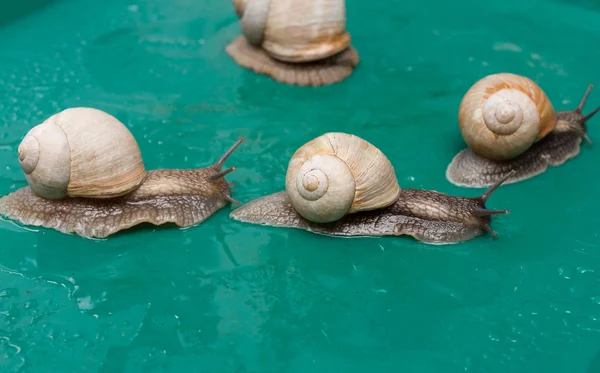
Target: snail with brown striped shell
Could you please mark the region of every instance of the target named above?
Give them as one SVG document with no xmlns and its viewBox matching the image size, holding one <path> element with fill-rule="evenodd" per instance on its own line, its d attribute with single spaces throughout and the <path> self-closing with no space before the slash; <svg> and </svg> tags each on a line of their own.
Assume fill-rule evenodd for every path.
<svg viewBox="0 0 600 373">
<path fill-rule="evenodd" d="M 447 168 L 446 177 L 453 184 L 464 187 L 487 187 L 506 177 L 514 170 L 514 174 L 506 179 L 507 184 L 514 183 L 528 179 L 545 172 L 549 166 L 559 166 L 579 154 L 582 138 L 591 145 L 591 141 L 587 135 L 587 121 L 599 111 L 600 106 L 585 116 L 582 111 L 593 86 L 589 85 L 578 107 L 570 111 L 556 111 L 547 96 L 539 86 L 529 78 L 509 73 L 499 73 L 487 76 L 479 80 L 467 91 L 460 104 L 458 118 L 460 131 L 468 147 L 457 154 Z"/>
<path fill-rule="evenodd" d="M 87 238 L 104 238 L 119 231 L 142 223 L 161 224 L 174 223 L 180 227 L 189 227 L 199 224 L 230 202 L 239 203 L 230 196 L 230 187 L 224 177 L 236 168 L 222 169 L 223 164 L 244 139 L 239 140 L 212 165 L 205 168 L 193 169 L 162 169 L 146 171 L 138 144 L 125 125 L 111 115 L 97 109 L 80 107 L 67 109 L 52 116 L 29 131 L 19 145 L 18 150 L 19 163 L 25 175 L 28 185 L 0 198 L 0 214 L 26 225 L 52 228 L 64 233 L 74 233 Z"/>
<path fill-rule="evenodd" d="M 292 85 L 309 86 L 319 86 L 337 83 L 350 76 L 359 62 L 359 55 L 350 42 L 350 35 L 346 29 L 346 13 L 345 0 L 232 0 L 239 21 L 242 35 L 233 40 L 226 48 L 226 52 L 240 65 L 257 73 L 267 75 L 280 82 Z"/>
<path fill-rule="evenodd" d="M 327 133 L 306 143 L 293 154 L 287 169 L 285 190 L 256 199 L 234 210 L 230 215 L 234 219 L 242 222 L 277 227 L 297 228 L 320 234 L 332 236 L 395 236 L 408 235 L 428 244 L 449 244 L 468 240 L 488 232 L 496 238 L 496 234 L 491 227 L 491 215 L 508 214 L 508 210 L 491 210 L 486 208 L 485 203 L 492 193 L 503 183 L 502 179 L 480 196 L 472 198 L 452 196 L 431 190 L 400 189 L 392 164 L 380 150 L 370 143 L 356 136 L 344 133 Z"/>
</svg>

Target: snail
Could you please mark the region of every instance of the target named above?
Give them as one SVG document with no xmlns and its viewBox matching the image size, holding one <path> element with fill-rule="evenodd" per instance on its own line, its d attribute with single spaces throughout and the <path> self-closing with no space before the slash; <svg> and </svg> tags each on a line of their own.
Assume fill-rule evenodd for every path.
<svg viewBox="0 0 600 373">
<path fill-rule="evenodd" d="M 541 88 L 529 78 L 509 73 L 499 73 L 486 76 L 475 83 L 467 92 L 460 103 L 458 118 L 460 131 L 468 147 L 454 156 L 446 171 L 446 178 L 453 184 L 463 187 L 487 187 L 504 178 L 514 169 L 514 174 L 506 179 L 506 185 L 529 179 L 546 171 L 549 166 L 559 166 L 579 154 L 582 140 L 592 143 L 587 134 L 586 122 L 599 111 L 600 106 L 585 116 L 582 111 L 593 86 L 589 85 L 579 105 L 573 110 L 556 112 L 550 100 Z"/>
<path fill-rule="evenodd" d="M 279 82 L 292 85 L 307 86 L 320 86 L 333 84 L 341 81 L 351 75 L 359 62 L 359 55 L 351 44 L 350 35 L 346 29 L 346 13 L 345 0 L 232 0 L 243 33 L 227 45 L 226 51 L 236 63 L 259 74 L 267 75 Z"/>
<path fill-rule="evenodd" d="M 199 224 L 230 202 L 239 203 L 230 196 L 230 188 L 224 177 L 236 168 L 222 169 L 223 164 L 244 139 L 240 139 L 211 166 L 197 169 L 168 169 L 146 170 L 138 144 L 124 124 L 110 114 L 91 108 L 70 108 L 53 115 L 30 130 L 19 144 L 18 151 L 19 163 L 25 175 L 28 185 L 0 198 L 0 215 L 27 225 L 52 228 L 63 233 L 75 233 L 86 238 L 105 238 L 114 233 L 145 222 L 157 225 L 173 223 L 180 227 L 189 227 Z"/>
<path fill-rule="evenodd" d="M 488 232 L 493 236 L 498 237 L 490 226 L 492 216 L 510 213 L 506 210 L 491 210 L 486 208 L 485 203 L 491 195 L 505 180 L 500 180 L 480 196 L 473 198 L 457 197 L 430 190 L 400 189 L 393 166 L 386 156 L 374 145 L 356 135 L 334 132 L 324 134 L 304 144 L 292 156 L 287 168 L 285 190 L 261 197 L 241 206 L 230 213 L 231 218 L 240 222 L 277 227 L 296 228 L 328 236 L 396 236 L 407 235 L 427 244 L 450 244 L 468 240 Z"/>
</svg>

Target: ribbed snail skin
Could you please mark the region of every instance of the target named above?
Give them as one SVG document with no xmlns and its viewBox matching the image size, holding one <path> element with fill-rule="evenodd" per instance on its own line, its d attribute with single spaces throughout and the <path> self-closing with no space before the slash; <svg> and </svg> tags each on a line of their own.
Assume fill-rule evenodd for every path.
<svg viewBox="0 0 600 373">
<path fill-rule="evenodd" d="M 476 199 L 450 196 L 433 191 L 404 189 L 396 203 L 386 208 L 346 215 L 341 219 L 331 223 L 323 224 L 312 222 L 304 218 L 292 207 L 289 195 L 285 190 L 256 199 L 233 210 L 230 214 L 231 218 L 241 222 L 281 228 L 296 228 L 323 235 L 337 237 L 375 237 L 408 235 L 424 243 L 437 245 L 458 243 L 472 239 L 485 233 L 491 222 L 490 215 L 481 216 L 477 214 L 477 209 L 485 209 L 484 203 Z"/>
<path fill-rule="evenodd" d="M 70 179 L 71 168 L 71 164 L 69 144 L 65 133 L 59 126 L 51 122 L 48 122 L 41 125 L 36 126 L 27 133 L 19 145 L 18 150 L 18 158 L 26 179 L 32 190 L 39 195 L 49 199 L 59 199 L 65 197 Z"/>
<path fill-rule="evenodd" d="M 542 138 L 555 127 L 556 121 L 553 106 L 548 98 L 538 85 L 528 78 L 508 73 L 501 73 L 487 76 L 477 82 L 468 90 L 460 104 L 458 117 L 460 131 L 467 145 L 476 153 L 487 158 L 495 160 L 504 160 L 513 158 L 524 152 L 535 142 Z"/>
<path fill-rule="evenodd" d="M 298 63 L 283 62 L 270 57 L 264 49 L 252 46 L 243 36 L 239 36 L 226 46 L 226 51 L 238 65 L 251 70 L 258 74 L 266 75 L 281 83 L 300 86 L 325 86 L 341 82 L 352 74 L 360 61 L 357 51 L 351 46 L 339 53 L 328 58 L 314 62 Z"/>
<path fill-rule="evenodd" d="M 229 203 L 222 195 L 230 192 L 228 183 L 223 179 L 211 181 L 207 177 L 215 171 L 208 169 L 199 170 L 157 170 L 149 171 L 147 181 L 134 192 L 124 196 L 110 199 L 68 198 L 57 200 L 48 200 L 33 193 L 29 187 L 24 187 L 0 199 L 0 214 L 25 225 L 38 226 L 55 229 L 63 233 L 74 233 L 86 238 L 105 238 L 119 231 L 144 223 L 158 225 L 173 223 L 180 227 L 196 226 Z"/>
<path fill-rule="evenodd" d="M 69 143 L 71 163 L 71 170 L 70 179 L 67 190 L 67 195 L 73 197 L 102 198 L 110 198 L 120 196 L 130 192 L 140 185 L 146 176 L 146 172 L 139 147 L 134 137 L 125 126 L 113 116 L 100 110 L 82 107 L 67 109 L 47 119 L 44 124 L 52 124 L 60 127 L 66 135 Z"/>
</svg>

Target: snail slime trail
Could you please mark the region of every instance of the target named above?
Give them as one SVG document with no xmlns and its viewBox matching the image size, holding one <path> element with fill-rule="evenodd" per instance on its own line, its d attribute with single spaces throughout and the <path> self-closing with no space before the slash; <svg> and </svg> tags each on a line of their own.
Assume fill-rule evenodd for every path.
<svg viewBox="0 0 600 373">
<path fill-rule="evenodd" d="M 510 212 L 506 210 L 491 210 L 484 205 L 492 194 L 512 173 L 499 180 L 480 196 L 474 198 L 453 196 L 430 190 L 400 189 L 392 165 L 379 149 L 357 136 L 340 133 L 327 133 L 305 144 L 295 152 L 289 164 L 286 176 L 286 190 L 256 199 L 230 212 L 231 218 L 241 222 L 276 227 L 302 229 L 313 233 L 337 237 L 374 237 L 407 235 L 427 244 L 450 244 L 469 240 L 487 232 L 497 237 L 491 226 L 491 217 Z"/>
<path fill-rule="evenodd" d="M 182 228 L 198 225 L 230 202 L 240 204 L 231 197 L 229 184 L 224 177 L 236 168 L 223 169 L 224 163 L 244 139 L 239 139 L 212 166 L 196 169 L 161 169 L 145 171 L 137 144 L 125 126 L 115 118 L 99 110 L 88 108 L 72 108 L 56 114 L 34 128 L 27 134 L 19 147 L 19 159 L 29 185 L 0 198 L 0 215 L 27 225 L 51 228 L 64 233 L 74 233 L 86 238 L 105 238 L 119 231 L 144 223 L 158 225 L 173 223 Z M 66 150 L 55 140 L 65 135 L 77 157 L 61 153 Z M 124 188 L 124 181 L 128 181 L 128 187 Z M 104 163 L 108 158 L 114 163 Z"/>
<path fill-rule="evenodd" d="M 233 0 L 235 11 L 239 19 L 242 35 L 237 37 L 226 47 L 226 51 L 237 64 L 259 74 L 266 75 L 281 83 L 302 86 L 322 86 L 337 83 L 349 77 L 359 63 L 359 54 L 351 45 L 350 35 L 346 29 L 346 9 L 344 0 Z"/>
<path fill-rule="evenodd" d="M 583 138 L 591 145 L 591 141 L 587 134 L 587 122 L 600 110 L 600 106 L 587 114 L 583 114 L 583 109 L 593 86 L 589 85 L 579 105 L 573 110 L 555 112 L 551 102 L 539 86 L 528 78 L 506 73 L 489 75 L 475 83 L 464 96 L 459 109 L 459 125 L 461 133 L 468 147 L 460 152 L 453 158 L 446 171 L 446 178 L 455 185 L 463 187 L 487 187 L 506 177 L 514 169 L 514 174 L 506 179 L 507 184 L 517 183 L 543 173 L 551 166 L 559 166 L 579 154 Z"/>
</svg>

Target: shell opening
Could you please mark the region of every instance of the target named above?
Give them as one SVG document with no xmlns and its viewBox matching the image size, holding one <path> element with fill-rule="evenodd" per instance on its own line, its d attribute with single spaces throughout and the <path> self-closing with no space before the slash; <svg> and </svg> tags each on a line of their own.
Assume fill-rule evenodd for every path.
<svg viewBox="0 0 600 373">
<path fill-rule="evenodd" d="M 33 136 L 26 136 L 22 141 L 18 147 L 18 154 L 20 165 L 23 170 L 26 174 L 31 174 L 35 169 L 38 163 L 40 150 L 40 146 L 38 140 Z"/>
<path fill-rule="evenodd" d="M 31 129 L 25 136 L 18 147 L 19 161 L 28 184 L 34 193 L 46 199 L 59 199 L 65 196 L 70 177 L 71 167 L 71 154 L 66 134 L 61 127 L 47 120 Z"/>
<path fill-rule="evenodd" d="M 255 46 L 259 46 L 262 44 L 267 23 L 268 13 L 269 15 L 270 0 L 252 0 L 254 1 L 245 2 L 242 6 L 240 1 L 235 5 L 237 10 L 239 6 L 240 14 L 240 27 L 244 36 L 249 43 Z"/>
</svg>

